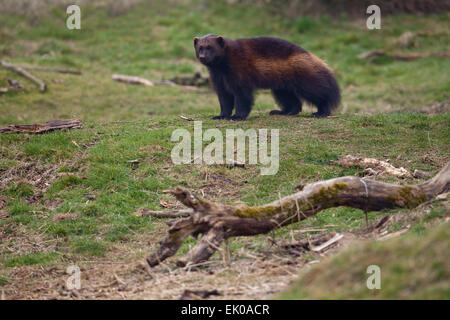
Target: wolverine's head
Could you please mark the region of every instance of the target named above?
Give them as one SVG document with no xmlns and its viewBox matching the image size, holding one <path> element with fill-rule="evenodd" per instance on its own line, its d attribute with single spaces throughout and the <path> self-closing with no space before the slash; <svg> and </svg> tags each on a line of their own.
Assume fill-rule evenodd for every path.
<svg viewBox="0 0 450 320">
<path fill-rule="evenodd" d="M 201 63 L 207 66 L 211 66 L 220 61 L 224 57 L 226 44 L 224 38 L 220 36 L 210 34 L 200 38 L 194 38 L 194 46 L 197 57 Z"/>
</svg>

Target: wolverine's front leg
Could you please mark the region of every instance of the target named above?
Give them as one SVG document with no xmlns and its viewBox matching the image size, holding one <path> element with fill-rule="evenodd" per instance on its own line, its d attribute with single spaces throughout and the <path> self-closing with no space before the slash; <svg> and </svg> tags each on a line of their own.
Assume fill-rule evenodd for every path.
<svg viewBox="0 0 450 320">
<path fill-rule="evenodd" d="M 233 94 L 226 90 L 224 85 L 222 81 L 218 80 L 216 80 L 214 84 L 214 88 L 215 88 L 220 105 L 220 115 L 213 117 L 213 119 L 230 119 L 231 117 L 231 113 L 233 112 L 234 104 L 234 98 Z"/>
<path fill-rule="evenodd" d="M 233 120 L 239 121 L 241 120 L 245 120 L 250 112 L 253 104 L 253 91 L 249 89 L 243 90 L 242 89 L 236 92 L 235 93 L 235 101 L 236 109 L 235 114 L 230 118 Z"/>
<path fill-rule="evenodd" d="M 234 106 L 234 96 L 230 93 L 223 89 L 221 90 L 217 90 L 218 97 L 220 105 L 221 111 L 220 115 L 218 116 L 213 117 L 212 119 L 230 119 Z"/>
</svg>

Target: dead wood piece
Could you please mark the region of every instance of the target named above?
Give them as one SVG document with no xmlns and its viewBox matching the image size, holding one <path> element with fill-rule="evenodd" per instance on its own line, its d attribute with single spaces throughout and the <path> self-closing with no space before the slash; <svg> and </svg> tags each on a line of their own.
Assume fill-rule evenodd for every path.
<svg viewBox="0 0 450 320">
<path fill-rule="evenodd" d="M 377 239 L 377 240 L 382 241 L 384 241 L 401 235 L 404 234 L 409 231 L 409 227 L 402 229 L 396 232 L 390 233 L 382 236 Z"/>
<path fill-rule="evenodd" d="M 335 237 L 336 233 L 333 232 L 329 233 L 325 233 L 319 234 L 306 238 L 294 241 L 289 241 L 283 242 L 279 245 L 283 248 L 289 250 L 291 254 L 298 255 L 307 251 L 311 251 L 313 248 L 317 248 Z"/>
<path fill-rule="evenodd" d="M 23 89 L 22 85 L 16 80 L 12 79 L 9 79 L 8 77 L 7 81 L 10 86 L 10 88 L 16 89 L 18 90 Z"/>
<path fill-rule="evenodd" d="M 377 176 L 381 173 L 380 172 L 375 170 L 371 168 L 365 168 L 363 172 L 364 175 L 367 176 Z"/>
<path fill-rule="evenodd" d="M 207 77 L 203 77 L 200 72 L 195 72 L 193 76 L 179 76 L 172 79 L 170 81 L 178 85 L 187 86 L 195 86 L 193 87 L 201 86 L 205 86 L 209 84 L 209 78 Z"/>
<path fill-rule="evenodd" d="M 151 87 L 155 86 L 154 85 L 154 83 L 152 81 L 142 78 L 134 76 L 122 75 L 114 74 L 112 77 L 113 80 L 126 83 L 132 84 L 143 85 Z"/>
<path fill-rule="evenodd" d="M 160 85 L 173 86 L 177 86 L 177 84 L 170 80 L 163 79 L 163 80 L 156 81 L 155 84 L 156 85 Z"/>
<path fill-rule="evenodd" d="M 180 115 L 179 117 L 184 120 L 189 121 L 194 121 L 194 119 L 189 117 L 187 117 Z"/>
<path fill-rule="evenodd" d="M 193 213 L 189 217 L 176 221 L 171 225 L 165 238 L 155 252 L 147 257 L 148 264 L 152 267 L 176 253 L 185 238 L 191 235 L 196 237 L 202 233 L 202 236 L 195 246 L 183 257 L 176 262 L 178 266 L 194 265 L 208 260 L 218 249 L 223 241 L 231 237 L 265 234 L 277 228 L 306 219 L 327 208 L 342 206 L 357 208 L 367 211 L 377 211 L 397 207 L 413 208 L 449 190 L 450 186 L 450 161 L 437 175 L 430 180 L 421 184 L 406 186 L 386 183 L 350 176 L 320 181 L 306 185 L 301 191 L 264 205 L 249 207 L 243 205 L 239 206 L 232 206 L 206 200 L 196 196 L 183 187 L 177 187 L 170 192 L 187 207 L 193 209 Z"/>
<path fill-rule="evenodd" d="M 366 52 L 359 55 L 358 54 L 358 58 L 363 59 L 374 58 L 382 56 L 386 55 L 385 54 L 385 52 L 381 50 L 374 50 L 372 51 Z"/>
<path fill-rule="evenodd" d="M 0 88 L 0 93 L 7 93 L 11 91 L 15 91 L 22 90 L 23 88 L 21 84 L 18 81 L 11 79 L 8 78 L 7 81 L 9 85 L 9 87 L 4 87 Z"/>
<path fill-rule="evenodd" d="M 327 249 L 334 244 L 340 240 L 344 237 L 342 234 L 336 234 L 334 237 L 322 244 L 318 246 L 314 247 L 311 248 L 312 251 L 317 252 L 321 252 Z"/>
<path fill-rule="evenodd" d="M 46 86 L 45 82 L 34 76 L 22 68 L 18 66 L 16 66 L 12 64 L 7 63 L 4 61 L 2 61 L 1 64 L 4 67 L 8 69 L 18 73 L 36 84 L 41 92 L 45 92 L 46 90 Z"/>
<path fill-rule="evenodd" d="M 346 168 L 354 167 L 367 168 L 371 168 L 371 172 L 375 172 L 380 171 L 386 174 L 397 177 L 402 178 L 412 178 L 413 176 L 408 170 L 402 167 L 397 168 L 385 161 L 378 160 L 373 158 L 367 158 L 357 157 L 352 155 L 348 155 L 343 158 L 331 161 L 331 162 L 342 166 Z"/>
<path fill-rule="evenodd" d="M 240 162 L 236 161 L 233 161 L 225 163 L 225 166 L 229 168 L 237 167 L 244 168 L 246 167 L 245 163 Z"/>
<path fill-rule="evenodd" d="M 51 121 L 43 123 L 39 123 L 30 125 L 10 125 L 6 127 L 0 129 L 0 134 L 3 133 L 42 133 L 54 130 L 62 130 L 80 128 L 82 127 L 82 122 L 77 119 L 72 119 L 68 120 L 59 120 Z"/>
<path fill-rule="evenodd" d="M 216 290 L 209 290 L 211 291 L 205 290 L 185 290 L 179 300 L 194 300 L 205 299 L 209 297 L 214 295 L 217 296 L 222 295 Z"/>
<path fill-rule="evenodd" d="M 385 216 L 375 225 L 374 229 L 377 230 L 381 229 L 390 219 L 390 216 Z"/>
</svg>

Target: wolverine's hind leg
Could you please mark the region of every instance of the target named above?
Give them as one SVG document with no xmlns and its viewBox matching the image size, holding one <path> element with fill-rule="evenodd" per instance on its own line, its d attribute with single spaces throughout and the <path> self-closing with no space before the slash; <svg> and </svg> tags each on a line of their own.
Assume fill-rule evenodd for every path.
<svg viewBox="0 0 450 320">
<path fill-rule="evenodd" d="M 294 92 L 286 90 L 278 89 L 274 89 L 272 92 L 275 99 L 281 108 L 281 110 L 272 110 L 269 115 L 275 115 L 279 114 L 284 115 L 295 115 L 302 111 L 302 104 L 300 100 Z"/>
<path fill-rule="evenodd" d="M 328 117 L 331 113 L 331 111 L 329 105 L 326 103 L 319 103 L 317 107 L 318 109 L 319 110 L 311 115 L 314 117 L 319 118 Z"/>
</svg>

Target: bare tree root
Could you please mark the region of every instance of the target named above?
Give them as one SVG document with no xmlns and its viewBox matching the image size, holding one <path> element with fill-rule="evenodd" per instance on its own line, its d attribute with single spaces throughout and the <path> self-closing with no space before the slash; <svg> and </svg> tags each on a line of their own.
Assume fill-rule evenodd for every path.
<svg viewBox="0 0 450 320">
<path fill-rule="evenodd" d="M 435 177 L 424 183 L 417 185 L 404 186 L 363 179 L 351 176 L 332 179 L 308 184 L 300 191 L 265 205 L 249 207 L 245 206 L 232 206 L 210 201 L 197 197 L 188 190 L 182 187 L 176 187 L 171 193 L 186 206 L 194 210 L 189 217 L 175 222 L 171 225 L 167 235 L 155 252 L 147 257 L 148 264 L 152 267 L 156 265 L 175 254 L 186 237 L 191 235 L 196 238 L 202 233 L 201 240 L 183 257 L 176 262 L 178 266 L 194 265 L 208 260 L 214 253 L 225 239 L 237 236 L 250 236 L 267 233 L 272 230 L 308 218 L 327 208 L 345 206 L 362 209 L 368 211 L 376 211 L 396 207 L 402 207 L 413 208 L 427 201 L 448 190 L 450 186 L 450 161 Z"/>
</svg>

